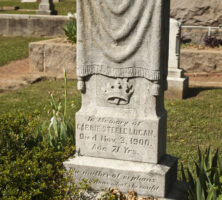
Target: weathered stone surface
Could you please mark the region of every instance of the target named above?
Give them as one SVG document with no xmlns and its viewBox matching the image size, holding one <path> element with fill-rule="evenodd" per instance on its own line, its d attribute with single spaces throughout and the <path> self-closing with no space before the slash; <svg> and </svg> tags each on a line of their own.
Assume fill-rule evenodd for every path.
<svg viewBox="0 0 222 200">
<path fill-rule="evenodd" d="M 49 75 L 50 74 L 60 76 L 58 75 L 63 76 L 63 69 L 66 69 L 67 75 L 68 73 L 70 77 L 76 78 L 75 72 L 76 70 L 75 64 L 76 56 L 75 50 L 76 51 L 75 45 L 70 44 L 70 43 L 63 39 L 52 39 L 45 41 L 33 42 L 29 44 L 29 55 L 30 69 L 32 73 L 41 72 L 42 72 Z"/>
<path fill-rule="evenodd" d="M 211 26 L 218 26 L 222 24 L 222 15 L 221 11 L 222 7 L 222 1 L 220 0 L 191 0 L 182 0 L 184 1 L 176 0 L 171 0 L 171 17 L 176 19 L 180 21 L 183 25 L 193 25 L 198 26 L 196 25 Z"/>
<path fill-rule="evenodd" d="M 168 33 L 169 29 L 168 25 L 167 6 L 167 1 L 146 1 L 136 2 L 124 1 L 118 6 L 117 2 L 113 1 L 109 3 L 106 1 L 77 1 L 78 9 L 77 26 L 78 28 L 77 73 L 80 89 L 83 91 L 82 108 L 76 115 L 77 130 L 77 148 L 81 155 L 90 156 L 95 156 L 138 161 L 156 163 L 165 155 L 166 121 L 166 115 L 163 105 L 163 92 L 166 85 L 167 63 L 167 54 L 168 48 L 161 48 L 162 46 L 168 47 Z M 84 126 L 88 121 L 89 116 L 96 119 L 102 118 L 114 121 L 120 120 L 124 123 L 128 123 L 126 127 L 122 124 L 112 126 L 112 123 L 99 123 L 99 130 L 81 130 L 80 126 Z M 126 129 L 128 132 L 137 130 L 142 132 L 147 131 L 145 135 L 141 137 L 137 135 L 138 139 L 133 137 L 128 133 L 124 136 L 117 132 L 110 137 L 108 132 L 111 125 L 113 129 Z M 97 11 L 106 8 L 107 12 L 100 12 L 101 17 L 92 14 Z M 110 142 L 103 141 L 105 134 L 111 140 Z M 123 147 L 116 146 L 117 150 L 112 149 L 115 143 Z M 138 154 L 146 149 L 147 151 L 142 155 Z M 80 140 L 81 132 L 84 139 Z M 105 21 L 110 24 L 110 27 L 105 24 Z M 126 20 L 126 24 L 121 24 Z M 92 124 L 87 124 L 90 128 Z M 92 135 L 95 135 L 96 141 Z M 161 20 L 162 16 L 165 21 Z M 105 133 L 102 129 L 106 129 Z M 151 103 L 146 104 L 147 101 Z"/>
<path fill-rule="evenodd" d="M 166 156 L 164 158 L 158 165 L 146 163 L 135 162 L 119 160 L 88 157 L 83 157 L 81 156 L 64 162 L 65 167 L 68 169 L 74 169 L 74 178 L 80 180 L 84 178 L 91 180 L 99 180 L 92 184 L 92 188 L 96 190 L 101 190 L 105 188 L 113 187 L 113 188 L 117 187 L 121 192 L 127 192 L 131 190 L 135 190 L 139 195 L 144 196 L 166 197 L 170 191 L 172 186 L 176 180 L 177 161 L 174 157 Z"/>
<path fill-rule="evenodd" d="M 83 178 L 99 180 L 91 186 L 98 190 L 111 187 L 116 187 L 125 192 L 133 189 L 141 195 L 151 195 L 159 197 L 165 197 L 176 179 L 176 159 L 166 155 L 166 112 L 164 108 L 164 91 L 167 85 L 166 80 L 167 72 L 169 29 L 169 1 L 163 0 L 138 0 L 96 0 L 77 0 L 77 68 L 78 88 L 82 93 L 82 106 L 76 115 L 76 139 L 77 157 L 64 163 L 67 169 L 75 169 L 74 178 L 77 183 Z"/>
<path fill-rule="evenodd" d="M 69 17 L 65 16 L 56 16 L 36 15 L 32 15 L 10 14 L 0 14 L 0 35 L 9 36 L 59 36 L 64 35 L 64 31 L 63 28 L 66 24 L 70 22 L 70 21 Z"/>
<path fill-rule="evenodd" d="M 116 0 L 110 1 L 112 2 L 97 0 L 99 1 L 79 1 L 77 4 L 79 13 L 77 18 L 78 36 L 78 42 L 77 76 L 83 77 L 95 74 L 100 74 L 111 77 L 126 78 L 142 77 L 152 81 L 163 81 L 161 84 L 162 88 L 165 80 L 166 82 L 167 70 L 167 54 L 163 51 L 168 51 L 168 48 L 159 48 L 163 45 L 168 46 L 168 24 L 168 18 L 164 19 L 162 22 L 161 17 L 165 15 L 167 8 L 163 8 L 163 1 L 138 1 L 140 2 L 126 0 L 119 4 Z M 162 40 L 159 38 L 165 38 Z M 163 60 L 160 59 L 161 56 Z"/>
<path fill-rule="evenodd" d="M 104 90 L 109 90 L 109 84 L 116 81 L 101 75 L 96 76 L 92 76 L 86 83 L 87 92 L 82 95 L 82 101 L 83 107 L 76 115 L 76 146 L 81 155 L 92 156 L 130 160 L 153 163 L 157 163 L 166 154 L 166 113 L 163 109 L 163 105 L 159 103 L 159 108 L 151 105 L 156 105 L 156 97 L 149 93 L 152 89 L 152 83 L 151 83 L 145 79 L 140 78 L 130 80 L 128 83 L 133 85 L 133 89 L 134 91 L 129 104 L 123 105 L 110 104 L 107 100 L 109 96 L 105 94 Z M 112 89 L 109 94 L 113 96 Z M 155 114 L 157 110 L 158 115 Z M 163 96 L 160 97 L 162 100 Z"/>
<path fill-rule="evenodd" d="M 222 61 L 221 59 L 222 55 L 222 51 L 220 50 L 211 50 L 213 49 L 208 50 L 188 49 L 182 49 L 181 56 L 181 67 L 186 71 L 184 72 L 193 73 L 222 73 Z"/>
<path fill-rule="evenodd" d="M 178 98 L 182 99 L 185 98 L 188 92 L 188 77 L 184 77 L 183 69 L 180 69 L 180 48 L 181 28 L 181 24 L 176 20 L 171 18 L 170 21 L 169 51 L 168 70 L 168 75 L 167 79 L 168 83 L 168 89 L 165 94 L 167 97 L 172 98 Z"/>
</svg>

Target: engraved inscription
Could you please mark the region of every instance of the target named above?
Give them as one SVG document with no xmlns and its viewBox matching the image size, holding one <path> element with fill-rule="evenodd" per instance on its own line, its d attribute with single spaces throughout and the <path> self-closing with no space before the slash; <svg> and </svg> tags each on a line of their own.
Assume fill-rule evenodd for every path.
<svg viewBox="0 0 222 200">
<path fill-rule="evenodd" d="M 76 125 L 77 135 L 77 145 L 82 155 L 86 155 L 106 157 L 122 159 L 126 158 L 130 160 L 137 160 L 150 159 L 153 155 L 152 151 L 155 150 L 157 138 L 156 129 L 155 131 L 151 125 L 151 129 L 144 121 L 136 120 L 129 121 L 120 119 L 101 117 L 88 116 L 86 119 L 84 116 L 84 120 L 78 120 Z"/>
<path fill-rule="evenodd" d="M 93 125 L 82 123 L 78 123 L 77 126 L 77 130 L 84 131 L 102 132 L 105 133 L 110 134 L 115 133 L 125 135 L 123 134 L 130 135 L 134 135 L 145 136 L 152 137 L 153 135 L 153 130 L 143 129 L 126 128 L 111 126 L 104 126 L 97 124 Z"/>
<path fill-rule="evenodd" d="M 108 186 L 111 187 L 126 188 L 124 187 L 135 189 L 141 189 L 150 191 L 154 192 L 158 192 L 159 188 L 159 184 L 157 179 L 153 177 L 148 175 L 144 176 L 137 174 L 130 175 L 130 173 L 125 174 L 127 173 L 115 172 L 117 173 L 111 172 L 106 172 L 98 169 L 90 170 L 84 169 L 74 168 L 74 172 L 77 176 L 82 177 L 88 177 L 88 179 L 95 180 L 97 180 L 91 184 L 99 185 L 103 185 L 101 186 L 106 187 Z M 106 180 L 108 179 L 109 181 Z"/>
</svg>

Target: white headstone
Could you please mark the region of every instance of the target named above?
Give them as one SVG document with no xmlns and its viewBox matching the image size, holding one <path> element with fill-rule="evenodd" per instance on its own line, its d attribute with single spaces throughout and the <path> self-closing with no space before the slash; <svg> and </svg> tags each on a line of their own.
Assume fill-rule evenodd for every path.
<svg viewBox="0 0 222 200">
<path fill-rule="evenodd" d="M 51 0 L 41 0 L 40 5 L 39 3 L 39 8 L 36 13 L 39 15 L 50 15 L 57 14 L 57 11 L 55 11 L 53 1 Z"/>
<path fill-rule="evenodd" d="M 168 65 L 169 69 L 178 69 L 180 64 L 180 48 L 181 30 L 181 24 L 180 22 L 176 20 L 171 18 L 170 20 L 170 24 L 169 47 L 169 58 Z"/>
<path fill-rule="evenodd" d="M 176 20 L 171 18 L 170 21 L 170 28 L 169 43 L 169 47 L 168 74 L 168 79 L 167 77 L 168 83 L 168 90 L 166 94 L 168 96 L 172 98 L 183 98 L 187 95 L 188 89 L 188 77 L 186 77 L 185 78 L 183 69 L 180 69 L 180 50 L 181 30 L 181 24 L 180 22 Z"/>
<path fill-rule="evenodd" d="M 159 197 L 166 197 L 176 179 L 177 160 L 170 156 L 166 156 L 166 112 L 164 108 L 164 91 L 167 87 L 168 42 L 169 34 L 169 0 L 77 0 L 77 66 L 78 88 L 82 93 L 82 107 L 76 115 L 76 141 L 77 157 L 64 162 L 65 167 L 75 169 L 74 179 L 78 181 L 84 178 L 99 180 L 91 186 L 97 190 L 112 187 L 116 187 L 125 192 L 134 189 L 139 195 L 151 195 Z"/>
</svg>

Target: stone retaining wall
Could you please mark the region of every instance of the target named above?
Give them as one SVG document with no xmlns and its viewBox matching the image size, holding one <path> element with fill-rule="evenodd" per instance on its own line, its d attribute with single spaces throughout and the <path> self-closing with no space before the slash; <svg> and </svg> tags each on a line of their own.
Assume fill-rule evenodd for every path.
<svg viewBox="0 0 222 200">
<path fill-rule="evenodd" d="M 63 27 L 70 21 L 69 17 L 65 16 L 53 16 L 35 15 L 31 15 L 11 14 L 0 14 L 0 35 L 9 36 L 55 36 L 64 35 Z"/>
<path fill-rule="evenodd" d="M 188 49 L 182 49 L 181 52 L 180 63 L 181 61 L 180 67 L 184 69 L 186 71 L 184 72 L 193 73 L 222 73 L 222 49 L 221 51 L 217 50 L 206 50 Z"/>
<path fill-rule="evenodd" d="M 41 73 L 48 76 L 53 76 L 59 78 L 63 77 L 63 68 L 64 70 L 65 68 L 69 78 L 76 78 L 76 46 L 71 44 L 64 39 L 62 38 L 58 38 L 54 39 L 48 40 L 43 41 L 33 42 L 29 44 L 29 61 L 31 73 L 35 74 L 36 73 Z"/>
<path fill-rule="evenodd" d="M 222 28 L 216 27 L 210 27 L 192 26 L 183 26 L 182 29 L 182 35 L 185 39 L 190 40 L 190 42 L 197 44 L 204 44 L 204 38 L 209 35 L 210 35 L 219 39 L 222 39 Z"/>
</svg>

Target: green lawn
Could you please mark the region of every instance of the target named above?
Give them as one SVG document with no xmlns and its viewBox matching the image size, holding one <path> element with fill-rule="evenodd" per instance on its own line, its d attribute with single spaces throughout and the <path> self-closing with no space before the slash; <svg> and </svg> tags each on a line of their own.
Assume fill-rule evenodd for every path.
<svg viewBox="0 0 222 200">
<path fill-rule="evenodd" d="M 24 58 L 28 57 L 28 46 L 29 42 L 32 42 L 46 39 L 48 38 L 36 37 L 4 37 L 0 36 L 0 66 L 4 65 L 8 63 L 13 60 L 23 59 Z"/>
<path fill-rule="evenodd" d="M 39 3 L 21 3 L 21 0 L 0 0 L 0 9 L 7 6 L 18 6 L 19 8 L 19 10 L 13 11 L 0 11 L 0 14 L 35 14 L 35 10 L 39 9 L 38 8 Z M 76 5 L 75 4 L 76 0 L 62 0 L 62 1 L 58 3 L 54 3 L 55 7 L 55 8 L 58 12 L 58 15 L 67 15 L 68 12 L 74 13 L 76 9 Z M 20 10 L 21 9 L 23 10 Z M 26 10 L 28 11 L 25 11 Z"/>
<path fill-rule="evenodd" d="M 219 146 L 221 153 L 222 139 L 222 89 L 197 89 L 193 88 L 192 90 L 193 94 L 200 93 L 195 97 L 189 98 L 183 101 L 174 99 L 165 101 L 166 108 L 168 112 L 168 126 L 167 147 L 168 153 L 173 155 L 179 158 L 179 162 L 185 163 L 185 166 L 192 165 L 193 167 L 193 162 L 198 160 L 197 157 L 197 149 L 199 145 L 202 150 L 211 145 L 215 151 Z"/>
<path fill-rule="evenodd" d="M 170 154 L 179 158 L 179 163 L 182 163 L 186 166 L 194 166 L 193 161 L 197 161 L 197 149 L 198 144 L 202 150 L 211 145 L 214 150 L 222 145 L 222 105 L 221 101 L 222 97 L 222 89 L 214 89 L 204 90 L 192 89 L 194 94 L 200 92 L 197 96 L 189 98 L 185 100 L 167 99 L 165 101 L 166 108 L 168 112 L 168 121 L 167 152 Z M 20 89 L 9 93 L 0 95 L 0 114 L 17 109 L 23 110 L 31 113 L 37 110 L 41 112 L 41 119 L 42 123 L 49 122 L 51 115 L 50 110 L 50 93 L 54 94 L 56 100 L 63 102 L 64 92 L 64 84 L 62 80 L 58 80 L 56 81 L 43 81 Z M 80 94 L 76 89 L 76 81 L 68 81 L 68 116 L 74 121 L 75 113 L 80 107 Z"/>
<path fill-rule="evenodd" d="M 0 95 L 0 114 L 13 110 L 17 109 L 27 111 L 31 113 L 37 110 L 40 111 L 42 117 L 41 120 L 43 122 L 51 116 L 50 110 L 50 106 L 51 94 L 54 96 L 56 101 L 62 101 L 63 104 L 64 96 L 64 85 L 63 80 L 52 81 L 51 79 L 47 81 L 42 81 L 38 83 L 22 88 L 16 91 L 9 92 L 9 93 Z M 68 115 L 73 115 L 74 117 L 74 113 L 80 106 L 80 96 L 79 92 L 75 89 L 76 87 L 76 81 L 68 81 L 68 102 L 67 106 L 68 110 Z"/>
</svg>

